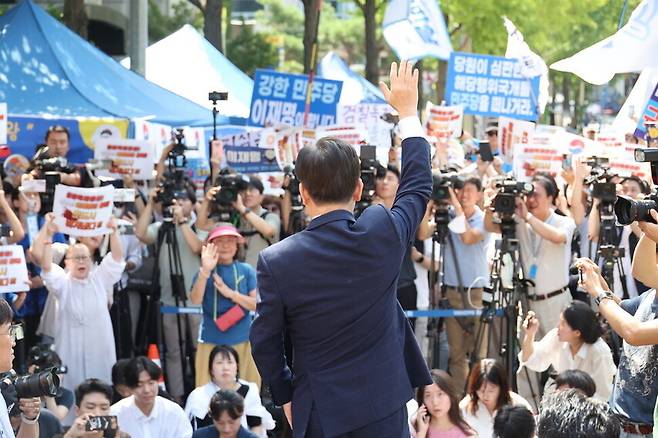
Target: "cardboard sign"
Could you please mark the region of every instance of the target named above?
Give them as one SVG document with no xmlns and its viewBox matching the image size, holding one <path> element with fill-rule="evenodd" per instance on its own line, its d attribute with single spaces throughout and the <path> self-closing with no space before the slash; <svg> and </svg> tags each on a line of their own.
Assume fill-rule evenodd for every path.
<svg viewBox="0 0 658 438">
<path fill-rule="evenodd" d="M 23 247 L 19 245 L 5 245 L 0 247 L 0 293 L 28 291 L 30 288 L 28 282 L 28 274 Z"/>
<path fill-rule="evenodd" d="M 94 158 L 98 160 L 107 160 L 111 161 L 111 165 L 109 169 L 100 169 L 95 173 L 99 176 L 105 176 L 117 179 L 121 179 L 125 176 L 129 175 L 138 180 L 148 180 L 153 179 L 153 172 L 155 159 L 154 154 L 154 147 L 153 143 L 141 140 L 123 139 L 111 139 L 99 141 L 95 146 Z"/>
<path fill-rule="evenodd" d="M 513 159 L 515 145 L 519 144 L 524 145 L 531 144 L 535 129 L 535 123 L 506 117 L 499 117 L 498 133 L 499 151 L 505 163 L 512 163 Z"/>
<path fill-rule="evenodd" d="M 391 145 L 391 131 L 394 125 L 383 120 L 383 116 L 394 111 L 390 105 L 383 103 L 361 103 L 353 105 L 338 105 L 337 114 L 337 125 L 351 125 L 364 126 L 368 131 L 368 136 L 367 143 L 388 149 Z"/>
<path fill-rule="evenodd" d="M 513 172 L 518 181 L 529 182 L 536 173 L 540 171 L 549 173 L 555 177 L 561 174 L 563 155 L 565 148 L 554 142 L 553 136 L 549 133 L 536 133 L 533 138 L 533 142 L 526 144 L 517 144 L 514 151 L 513 162 Z"/>
<path fill-rule="evenodd" d="M 59 232 L 74 236 L 83 237 L 102 236 L 110 231 L 106 226 L 113 212 L 114 186 L 105 186 L 98 188 L 79 188 L 57 184 L 53 204 L 53 212 L 55 216 L 55 223 L 59 228 Z"/>
<path fill-rule="evenodd" d="M 455 106 L 441 106 L 428 103 L 426 110 L 427 114 L 426 128 L 428 136 L 433 137 L 440 143 L 447 143 L 452 138 L 457 138 L 461 136 L 463 120 L 463 106 L 459 105 Z"/>
</svg>

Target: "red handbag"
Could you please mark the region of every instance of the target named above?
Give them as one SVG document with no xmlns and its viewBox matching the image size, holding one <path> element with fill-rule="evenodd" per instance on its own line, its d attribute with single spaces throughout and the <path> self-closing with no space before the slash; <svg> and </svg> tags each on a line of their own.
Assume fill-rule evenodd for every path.
<svg viewBox="0 0 658 438">
<path fill-rule="evenodd" d="M 216 318 L 215 322 L 217 327 L 220 331 L 225 332 L 238 323 L 246 314 L 242 307 L 236 304 L 227 311 L 220 316 Z"/>
</svg>

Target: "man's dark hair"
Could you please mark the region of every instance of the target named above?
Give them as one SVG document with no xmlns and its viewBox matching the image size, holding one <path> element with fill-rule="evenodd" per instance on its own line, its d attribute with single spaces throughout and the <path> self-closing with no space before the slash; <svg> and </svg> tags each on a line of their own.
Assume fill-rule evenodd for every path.
<svg viewBox="0 0 658 438">
<path fill-rule="evenodd" d="M 464 184 L 471 184 L 475 186 L 478 192 L 481 192 L 483 187 L 482 184 L 482 180 L 477 176 L 471 176 L 464 181 Z"/>
<path fill-rule="evenodd" d="M 76 405 L 80 408 L 83 398 L 90 393 L 100 393 L 104 395 L 108 400 L 111 404 L 112 398 L 112 389 L 110 385 L 106 383 L 99 379 L 94 378 L 90 378 L 85 380 L 81 383 L 75 388 L 75 393 Z"/>
<path fill-rule="evenodd" d="M 11 323 L 13 319 L 13 311 L 11 307 L 8 303 L 4 298 L 0 298 L 0 325 L 5 325 L 3 324 Z"/>
<path fill-rule="evenodd" d="M 350 145 L 340 140 L 329 137 L 323 137 L 315 145 L 302 148 L 298 155 L 295 166 L 295 171 L 300 182 L 311 197 L 316 203 L 323 204 L 343 202 L 348 202 L 351 198 L 360 176 L 360 161 L 355 149 Z"/>
<path fill-rule="evenodd" d="M 543 402 L 537 428 L 537 438 L 612 438 L 620 437 L 620 423 L 607 404 L 592 398 L 588 398 L 574 388 L 563 391 L 559 391 L 545 398 Z"/>
<path fill-rule="evenodd" d="M 65 133 L 67 137 L 67 140 L 70 140 L 70 134 L 69 130 L 65 127 L 61 125 L 54 125 L 49 127 L 46 133 L 45 138 L 45 142 L 47 142 L 51 133 L 55 132 L 60 133 Z"/>
<path fill-rule="evenodd" d="M 588 397 L 592 397 L 596 392 L 596 384 L 589 374 L 581 370 L 572 369 L 570 370 L 566 370 L 560 373 L 555 377 L 554 384 L 556 388 L 564 386 L 574 389 L 579 390 Z"/>
<path fill-rule="evenodd" d="M 234 391 L 222 389 L 215 393 L 211 399 L 209 407 L 210 415 L 214 420 L 218 420 L 223 412 L 227 412 L 230 417 L 235 420 L 243 416 L 244 410 L 244 399 L 241 395 Z"/>
<path fill-rule="evenodd" d="M 142 371 L 146 371 L 150 378 L 157 381 L 161 377 L 162 371 L 159 366 L 149 359 L 143 356 L 139 356 L 130 360 L 124 371 L 125 383 L 129 388 L 136 388 L 139 384 L 139 376 Z"/>
<path fill-rule="evenodd" d="M 522 406 L 518 406 L 506 405 L 499 409 L 496 414 L 494 421 L 493 430 L 495 438 L 533 438 L 535 431 L 535 421 L 532 413 L 526 408 Z"/>
<path fill-rule="evenodd" d="M 120 359 L 112 366 L 111 375 L 112 383 L 114 386 L 119 385 L 126 385 L 126 376 L 125 378 L 126 369 L 129 364 L 131 359 Z"/>
<path fill-rule="evenodd" d="M 397 178 L 399 183 L 401 176 L 400 170 L 396 165 L 392 164 L 388 164 L 386 167 L 387 172 L 392 172 Z"/>
</svg>

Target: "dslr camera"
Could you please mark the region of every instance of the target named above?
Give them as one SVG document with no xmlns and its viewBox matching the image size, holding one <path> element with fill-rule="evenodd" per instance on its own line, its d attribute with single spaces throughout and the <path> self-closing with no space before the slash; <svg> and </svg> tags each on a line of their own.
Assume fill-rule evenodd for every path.
<svg viewBox="0 0 658 438">
<path fill-rule="evenodd" d="M 651 209 L 658 209 L 658 149 L 650 148 L 639 148 L 635 149 L 634 156 L 636 162 L 649 162 L 651 166 L 651 172 L 654 185 L 654 189 L 648 197 L 642 200 L 635 200 L 627 196 L 619 195 L 614 206 L 614 211 L 618 222 L 623 225 L 628 225 L 635 221 L 657 223 L 650 214 Z"/>
<path fill-rule="evenodd" d="M 609 164 L 609 159 L 605 157 L 592 156 L 585 159 L 585 163 L 592 168 L 590 175 L 585 179 L 584 183 L 587 185 L 591 185 L 591 196 L 603 202 L 601 203 L 614 203 L 617 197 L 616 192 L 616 185 L 611 181 L 618 175 L 610 173 Z"/>
<path fill-rule="evenodd" d="M 237 173 L 230 173 L 228 169 L 223 169 L 217 178 L 214 187 L 221 187 L 214 197 L 216 211 L 219 221 L 228 222 L 238 214 L 233 207 L 233 204 L 237 199 L 239 193 L 247 189 L 249 181 L 249 178 L 245 175 Z"/>
<path fill-rule="evenodd" d="M 522 196 L 530 195 L 534 190 L 532 183 L 520 182 L 511 177 L 507 177 L 496 183 L 496 187 L 499 191 L 493 201 L 493 211 L 504 221 L 511 221 L 516 210 L 516 199 Z"/>
</svg>

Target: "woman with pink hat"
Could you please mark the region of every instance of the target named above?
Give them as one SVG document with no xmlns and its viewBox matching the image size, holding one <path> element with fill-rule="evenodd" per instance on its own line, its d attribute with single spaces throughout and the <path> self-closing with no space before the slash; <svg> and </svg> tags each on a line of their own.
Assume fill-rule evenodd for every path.
<svg viewBox="0 0 658 438">
<path fill-rule="evenodd" d="M 192 304 L 202 304 L 203 318 L 200 328 L 199 339 L 195 362 L 196 376 L 196 386 L 205 385 L 209 380 L 208 361 L 211 350 L 217 345 L 230 345 L 237 351 L 240 359 L 239 375 L 242 379 L 253 382 L 260 386 L 260 377 L 252 357 L 249 339 L 249 333 L 252 319 L 249 312 L 256 310 L 256 272 L 250 265 L 236 260 L 239 246 L 244 243 L 244 239 L 231 223 L 219 223 L 209 234 L 201 255 L 201 268 L 194 282 L 190 295 Z"/>
</svg>

